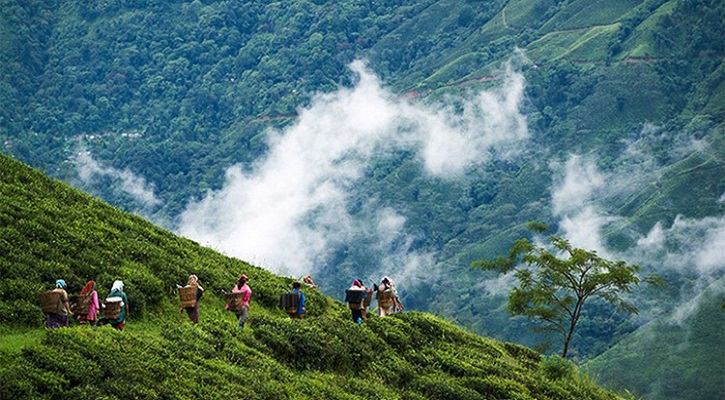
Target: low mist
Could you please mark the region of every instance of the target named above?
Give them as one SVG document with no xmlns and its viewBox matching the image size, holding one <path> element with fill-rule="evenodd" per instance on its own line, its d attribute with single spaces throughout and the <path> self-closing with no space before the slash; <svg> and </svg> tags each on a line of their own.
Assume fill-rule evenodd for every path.
<svg viewBox="0 0 725 400">
<path fill-rule="evenodd" d="M 120 194 L 124 195 L 132 200 L 135 204 L 135 212 L 146 218 L 152 219 L 151 215 L 155 209 L 161 205 L 162 201 L 156 197 L 154 186 L 146 182 L 144 178 L 135 174 L 131 171 L 127 169 L 122 170 L 106 165 L 94 159 L 90 151 L 82 149 L 75 154 L 73 159 L 80 182 L 79 186 L 92 193 L 97 192 L 98 186 L 103 179 L 108 179 L 112 183 L 105 188 L 110 188 Z"/>
<path fill-rule="evenodd" d="M 365 237 L 380 252 L 380 267 L 395 279 L 415 275 L 419 270 L 432 267 L 432 254 L 419 254 L 410 250 L 411 236 L 406 230 L 406 220 L 403 211 L 378 206 L 373 198 L 361 207 L 368 211 L 364 220 L 354 218 L 348 211 L 349 193 L 362 183 L 373 162 L 391 156 L 398 150 L 415 153 L 423 175 L 431 179 L 452 179 L 462 175 L 467 167 L 490 160 L 494 147 L 500 155 L 514 151 L 529 135 L 525 119 L 519 110 L 524 90 L 524 77 L 510 66 L 502 72 L 501 85 L 495 90 L 479 92 L 463 99 L 451 99 L 463 107 L 455 111 L 450 102 L 432 105 L 414 104 L 393 95 L 360 60 L 349 65 L 358 78 L 354 86 L 314 97 L 310 107 L 300 110 L 297 122 L 284 131 L 268 131 L 269 152 L 248 170 L 238 165 L 228 168 L 223 189 L 209 192 L 201 201 L 189 203 L 182 215 L 179 233 L 225 253 L 254 263 L 277 272 L 293 275 L 314 274 L 316 267 L 327 262 L 332 252 L 341 246 L 356 243 L 356 238 Z"/>
<path fill-rule="evenodd" d="M 574 246 L 594 250 L 603 257 L 640 265 L 645 272 L 694 277 L 694 291 L 683 293 L 682 301 L 689 301 L 692 296 L 725 275 L 725 216 L 699 218 L 690 218 L 680 215 L 670 223 L 659 221 L 647 232 L 626 231 L 637 244 L 623 252 L 608 248 L 602 236 L 611 224 L 627 221 L 624 216 L 617 215 L 616 208 L 623 198 L 643 190 L 658 179 L 663 169 L 650 155 L 637 149 L 637 143 L 632 143 L 613 170 L 605 171 L 597 167 L 597 157 L 572 155 L 563 163 L 553 163 L 552 209 L 560 230 L 559 234 L 569 239 Z M 678 150 L 682 158 L 700 149 L 700 142 L 692 141 L 680 145 Z M 679 312 L 683 319 L 686 315 L 682 308 Z"/>
</svg>

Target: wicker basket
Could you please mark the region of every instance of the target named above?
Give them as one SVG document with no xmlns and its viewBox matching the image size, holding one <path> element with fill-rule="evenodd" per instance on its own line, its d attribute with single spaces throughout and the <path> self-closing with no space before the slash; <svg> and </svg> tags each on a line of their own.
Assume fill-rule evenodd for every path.
<svg viewBox="0 0 725 400">
<path fill-rule="evenodd" d="M 370 305 L 372 301 L 373 297 L 373 289 L 368 289 L 367 292 L 367 294 L 363 301 L 363 306 L 364 308 L 368 308 Z"/>
<path fill-rule="evenodd" d="M 242 309 L 242 305 L 243 297 L 244 293 L 240 292 L 232 292 L 230 293 L 226 293 L 228 310 L 234 312 L 240 311 Z"/>
<path fill-rule="evenodd" d="M 392 290 L 386 290 L 384 291 L 378 291 L 377 297 L 378 305 L 381 308 L 388 308 L 392 306 L 393 305 L 393 301 L 394 295 Z"/>
<path fill-rule="evenodd" d="M 291 310 L 295 313 L 298 308 L 301 300 L 300 292 L 289 291 L 284 293 L 280 296 L 279 305 L 282 308 L 288 311 Z"/>
<path fill-rule="evenodd" d="M 39 292 L 38 295 L 39 300 L 42 311 L 45 314 L 61 314 L 62 312 L 61 306 L 62 306 L 61 298 L 62 296 L 60 292 L 52 291 L 48 291 L 44 292 Z"/>
<path fill-rule="evenodd" d="M 124 305 L 121 297 L 110 297 L 105 300 L 103 305 L 105 318 L 109 320 L 116 320 L 120 318 L 121 310 Z"/>
<path fill-rule="evenodd" d="M 92 292 L 84 295 L 79 295 L 76 299 L 72 308 L 74 313 L 83 315 L 88 314 L 90 310 L 90 306 L 92 298 Z"/>
<path fill-rule="evenodd" d="M 193 286 L 186 286 L 179 289 L 179 295 L 182 308 L 191 308 L 196 306 L 197 301 L 196 296 L 197 298 L 197 287 Z"/>
</svg>

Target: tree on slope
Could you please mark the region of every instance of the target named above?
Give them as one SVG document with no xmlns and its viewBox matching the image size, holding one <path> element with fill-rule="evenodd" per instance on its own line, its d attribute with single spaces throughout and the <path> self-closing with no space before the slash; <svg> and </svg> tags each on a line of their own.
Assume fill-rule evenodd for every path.
<svg viewBox="0 0 725 400">
<path fill-rule="evenodd" d="M 612 261 L 599 257 L 596 252 L 574 247 L 564 237 L 550 236 L 551 243 L 557 254 L 534 244 L 525 238 L 517 240 L 506 257 L 500 256 L 494 260 L 481 259 L 473 262 L 473 266 L 505 274 L 513 272 L 518 283 L 509 291 L 508 308 L 513 315 L 521 315 L 543 323 L 544 329 L 558 331 L 564 338 L 562 357 L 566 358 L 572 337 L 586 301 L 591 298 L 598 297 L 615 306 L 618 310 L 630 313 L 637 313 L 637 309 L 623 298 L 623 294 L 631 293 L 632 289 L 640 283 L 639 266 L 627 264 L 623 261 Z M 548 228 L 543 224 L 532 222 L 527 225 L 532 230 L 542 233 Z M 647 281 L 656 282 L 655 277 L 647 277 Z"/>
</svg>

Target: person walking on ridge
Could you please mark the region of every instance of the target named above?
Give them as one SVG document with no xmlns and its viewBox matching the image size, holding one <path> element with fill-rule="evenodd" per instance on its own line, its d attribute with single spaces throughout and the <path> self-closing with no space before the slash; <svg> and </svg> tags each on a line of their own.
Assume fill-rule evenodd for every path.
<svg viewBox="0 0 725 400">
<path fill-rule="evenodd" d="M 363 306 L 365 297 L 367 294 L 367 290 L 359 279 L 355 279 L 352 284 L 351 287 L 346 290 L 345 302 L 347 302 L 348 306 L 351 311 L 352 319 L 355 323 L 361 324 L 363 320 Z"/>
<path fill-rule="evenodd" d="M 96 285 L 95 281 L 91 280 L 86 283 L 86 284 L 81 291 L 78 299 L 76 303 L 77 304 L 82 307 L 83 313 L 78 312 L 77 318 L 81 324 L 89 324 L 95 327 L 96 323 L 97 312 L 100 308 L 97 291 L 96 290 Z"/>
<path fill-rule="evenodd" d="M 319 289 L 319 285 L 316 285 L 310 275 L 305 275 L 307 276 L 303 277 L 303 282 L 309 287 L 316 290 Z"/>
<path fill-rule="evenodd" d="M 107 321 L 111 326 L 120 331 L 123 331 L 125 324 L 125 320 L 129 313 L 129 309 L 127 295 L 123 290 L 124 288 L 124 284 L 121 280 L 117 280 L 113 283 L 111 291 L 106 301 L 107 302 L 112 299 L 120 298 L 120 313 L 117 319 L 111 319 Z"/>
<path fill-rule="evenodd" d="M 384 276 L 381 280 L 381 285 L 374 285 L 374 288 L 377 293 L 376 297 L 378 304 L 379 316 L 384 317 L 390 315 L 393 311 L 395 303 L 396 291 L 394 283 L 388 276 Z"/>
<path fill-rule="evenodd" d="M 242 293 L 241 306 L 239 310 L 235 312 L 238 320 L 238 328 L 243 329 L 246 322 L 248 311 L 248 305 L 252 294 L 252 290 L 250 288 L 247 284 L 248 278 L 245 274 L 241 274 L 238 279 L 237 284 L 232 288 L 232 293 Z M 227 309 L 229 306 L 227 304 Z"/>
<path fill-rule="evenodd" d="M 69 324 L 68 316 L 73 314 L 70 308 L 66 288 L 67 287 L 66 282 L 62 279 L 58 279 L 55 284 L 55 288 L 50 292 L 57 293 L 58 302 L 56 308 L 56 313 L 46 313 L 46 326 L 51 329 L 63 327 L 67 327 Z"/>
<path fill-rule="evenodd" d="M 301 282 L 295 281 L 292 286 L 293 287 L 292 293 L 299 293 L 299 304 L 295 312 L 289 315 L 295 319 L 304 319 L 304 315 L 306 310 L 305 305 L 305 296 L 301 289 Z"/>
<path fill-rule="evenodd" d="M 185 309 L 189 317 L 189 318 L 193 324 L 197 324 L 199 317 L 199 299 L 203 296 L 204 288 L 199 284 L 198 277 L 193 274 L 189 276 L 186 288 L 195 288 L 195 298 L 194 305 L 189 307 L 181 307 L 180 312 L 181 314 Z"/>
</svg>

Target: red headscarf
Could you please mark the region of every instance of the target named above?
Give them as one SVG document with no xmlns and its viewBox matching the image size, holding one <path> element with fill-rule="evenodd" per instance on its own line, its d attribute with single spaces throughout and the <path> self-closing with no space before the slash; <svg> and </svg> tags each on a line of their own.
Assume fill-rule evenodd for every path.
<svg viewBox="0 0 725 400">
<path fill-rule="evenodd" d="M 80 293 L 80 295 L 85 295 L 90 293 L 94 290 L 95 286 L 95 281 L 91 280 L 87 282 L 83 288 Z"/>
</svg>

